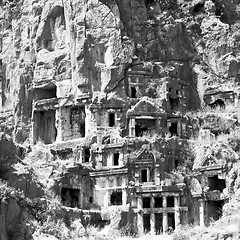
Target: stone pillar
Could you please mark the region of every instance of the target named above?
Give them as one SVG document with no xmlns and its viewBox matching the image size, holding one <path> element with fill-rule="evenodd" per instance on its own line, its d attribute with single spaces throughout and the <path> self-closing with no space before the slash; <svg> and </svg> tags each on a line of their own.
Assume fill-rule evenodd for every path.
<svg viewBox="0 0 240 240">
<path fill-rule="evenodd" d="M 131 118 L 129 122 L 129 136 L 131 137 L 135 137 L 135 119 L 133 118 Z"/>
<path fill-rule="evenodd" d="M 180 196 L 175 196 L 174 198 L 175 214 L 175 229 L 178 230 L 180 226 Z"/>
<path fill-rule="evenodd" d="M 125 205 L 123 206 L 127 205 L 127 194 L 126 189 L 123 189 L 122 192 L 122 205 Z"/>
<path fill-rule="evenodd" d="M 154 199 L 155 201 L 154 197 L 151 197 L 151 209 L 150 224 L 150 233 L 151 235 L 155 235 L 155 218 L 154 209 L 155 203 Z"/>
<path fill-rule="evenodd" d="M 143 226 L 143 218 L 141 213 L 139 211 L 137 215 L 137 220 L 138 232 L 139 234 L 143 234 L 144 233 Z"/>
<path fill-rule="evenodd" d="M 140 210 L 142 209 L 142 199 L 143 198 L 139 197 L 137 199 L 137 209 Z"/>
<path fill-rule="evenodd" d="M 203 199 L 199 199 L 199 210 L 200 222 L 200 226 L 204 226 L 204 200 Z"/>
<path fill-rule="evenodd" d="M 106 191 L 106 192 L 104 196 L 104 207 L 108 207 L 109 203 L 109 191 Z"/>
<path fill-rule="evenodd" d="M 155 167 L 155 183 L 156 185 L 160 185 L 160 175 L 159 168 L 159 164 L 156 164 Z"/>
<path fill-rule="evenodd" d="M 139 234 L 143 234 L 144 233 L 143 224 L 143 217 L 141 213 L 142 205 L 142 198 L 138 196 L 137 201 L 137 211 L 138 209 L 137 222 L 138 230 Z"/>
<path fill-rule="evenodd" d="M 166 209 L 167 205 L 167 200 L 166 196 L 163 196 L 163 210 L 164 208 L 163 217 L 163 232 L 166 232 L 168 228 L 168 222 Z"/>
<path fill-rule="evenodd" d="M 155 214 L 153 213 L 151 213 L 150 220 L 150 233 L 151 235 L 155 235 Z"/>
<path fill-rule="evenodd" d="M 180 120 L 177 122 L 177 126 L 178 130 L 177 128 L 178 134 L 178 136 L 181 137 L 182 135 L 182 124 Z"/>
</svg>

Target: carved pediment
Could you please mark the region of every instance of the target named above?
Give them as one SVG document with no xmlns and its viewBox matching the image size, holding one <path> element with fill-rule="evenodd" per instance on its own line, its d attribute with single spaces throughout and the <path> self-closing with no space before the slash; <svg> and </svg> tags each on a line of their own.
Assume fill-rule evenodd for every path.
<svg viewBox="0 0 240 240">
<path fill-rule="evenodd" d="M 153 164 L 154 162 L 154 157 L 153 153 L 149 150 L 147 149 L 145 149 L 141 151 L 137 156 L 135 160 L 135 164 Z"/>
<path fill-rule="evenodd" d="M 129 110 L 127 114 L 130 115 L 143 115 L 141 114 L 148 115 L 155 115 L 163 112 L 162 108 L 159 106 L 157 106 L 157 104 L 146 98 L 144 99 L 143 99 L 136 104 Z"/>
<path fill-rule="evenodd" d="M 218 165 L 218 161 L 217 158 L 212 155 L 207 155 L 203 160 L 201 167 L 207 167 L 214 166 Z"/>
</svg>

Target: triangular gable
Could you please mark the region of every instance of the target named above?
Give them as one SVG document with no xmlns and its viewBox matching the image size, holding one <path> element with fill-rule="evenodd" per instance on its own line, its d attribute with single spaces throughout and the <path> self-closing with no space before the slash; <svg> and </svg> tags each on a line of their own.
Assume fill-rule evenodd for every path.
<svg viewBox="0 0 240 240">
<path fill-rule="evenodd" d="M 148 99 L 143 99 L 136 104 L 129 110 L 128 109 L 128 114 L 135 115 L 142 114 L 146 115 L 151 114 L 162 113 L 163 111 L 160 107 L 156 106 L 156 104 Z"/>
<path fill-rule="evenodd" d="M 135 164 L 144 164 L 142 163 L 153 164 L 154 162 L 154 154 L 150 151 L 147 149 L 143 149 L 137 156 L 135 160 Z"/>
<path fill-rule="evenodd" d="M 202 162 L 201 167 L 205 167 L 214 166 L 218 165 L 218 161 L 217 158 L 212 155 L 209 155 L 205 156 L 205 157 Z"/>
</svg>

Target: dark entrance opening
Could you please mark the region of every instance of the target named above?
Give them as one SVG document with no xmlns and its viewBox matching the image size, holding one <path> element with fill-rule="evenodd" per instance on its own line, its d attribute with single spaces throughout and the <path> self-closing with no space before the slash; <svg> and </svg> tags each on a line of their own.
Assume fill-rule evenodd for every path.
<svg viewBox="0 0 240 240">
<path fill-rule="evenodd" d="M 157 235 L 161 234 L 163 231 L 162 223 L 163 219 L 163 214 L 161 213 L 155 213 L 155 231 Z"/>
<path fill-rule="evenodd" d="M 115 124 L 115 113 L 109 113 L 109 127 L 113 127 Z"/>
<path fill-rule="evenodd" d="M 170 107 L 172 111 L 178 110 L 179 106 L 180 106 L 180 102 L 179 98 L 175 98 L 169 97 Z"/>
<path fill-rule="evenodd" d="M 90 156 L 90 149 L 88 148 L 84 148 L 84 162 L 87 163 L 89 162 Z"/>
<path fill-rule="evenodd" d="M 114 153 L 113 165 L 116 166 L 120 165 L 119 164 L 119 153 Z"/>
<path fill-rule="evenodd" d="M 203 3 L 199 3 L 195 5 L 192 11 L 193 14 L 196 15 L 204 12 L 204 4 Z"/>
<path fill-rule="evenodd" d="M 142 169 L 141 172 L 141 182 L 148 182 L 148 176 L 147 169 Z"/>
<path fill-rule="evenodd" d="M 166 214 L 168 215 L 168 230 L 170 230 L 170 231 L 175 229 L 175 217 L 174 213 L 170 213 Z"/>
<path fill-rule="evenodd" d="M 110 201 L 111 205 L 122 205 L 122 192 L 114 192 L 111 194 Z"/>
<path fill-rule="evenodd" d="M 158 208 L 162 208 L 163 206 L 163 198 L 161 197 L 155 197 L 154 199 L 155 205 L 154 203 L 155 206 L 153 207 Z"/>
<path fill-rule="evenodd" d="M 154 119 L 136 119 L 135 132 L 135 136 L 138 137 L 143 137 L 145 135 L 149 134 L 155 130 L 155 126 L 156 120 Z"/>
<path fill-rule="evenodd" d="M 223 192 L 223 189 L 226 188 L 226 181 L 223 179 L 219 179 L 217 175 L 212 176 L 214 177 L 208 177 L 208 184 L 209 190 L 220 190 L 218 191 Z"/>
<path fill-rule="evenodd" d="M 170 128 L 169 126 L 169 131 L 172 137 L 173 136 L 177 136 L 178 134 L 178 123 L 176 122 L 172 122 Z"/>
<path fill-rule="evenodd" d="M 220 108 L 221 109 L 225 109 L 225 104 L 223 100 L 222 99 L 218 99 L 213 103 L 208 105 L 213 109 Z"/>
<path fill-rule="evenodd" d="M 142 197 L 143 204 L 143 208 L 151 208 L 151 198 L 149 197 L 144 197 L 143 199 Z"/>
<path fill-rule="evenodd" d="M 222 200 L 220 201 L 207 201 L 207 208 L 208 220 L 211 221 L 212 219 L 217 220 L 222 216 L 222 208 L 224 204 L 224 201 Z"/>
<path fill-rule="evenodd" d="M 73 208 L 75 207 L 79 207 L 79 197 L 80 191 L 79 189 L 63 188 L 62 189 L 61 196 L 63 205 L 69 207 Z"/>
<path fill-rule="evenodd" d="M 146 233 L 150 232 L 150 214 L 143 214 L 143 227 L 144 233 Z"/>
<path fill-rule="evenodd" d="M 136 87 L 131 87 L 131 98 L 137 98 L 137 92 Z"/>
<path fill-rule="evenodd" d="M 46 144 L 50 144 L 54 142 L 56 140 L 57 132 L 55 125 L 55 111 L 53 110 L 49 110 L 47 111 L 38 111 L 34 113 L 34 135 L 35 143 L 39 140 L 44 142 Z"/>
<path fill-rule="evenodd" d="M 47 99 L 56 98 L 56 94 L 57 90 L 56 91 L 56 87 L 53 83 L 53 85 L 50 85 L 43 88 L 35 88 L 34 91 L 34 98 L 36 101 L 39 100 Z"/>
<path fill-rule="evenodd" d="M 70 113 L 70 123 L 72 131 L 73 137 L 74 138 L 85 137 L 85 118 L 86 116 L 85 111 L 85 107 L 72 107 Z"/>
<path fill-rule="evenodd" d="M 170 196 L 171 197 L 167 197 L 167 207 L 174 207 L 174 197 Z"/>
<path fill-rule="evenodd" d="M 176 169 L 179 165 L 179 161 L 180 160 L 176 159 L 174 161 L 174 166 Z"/>
</svg>

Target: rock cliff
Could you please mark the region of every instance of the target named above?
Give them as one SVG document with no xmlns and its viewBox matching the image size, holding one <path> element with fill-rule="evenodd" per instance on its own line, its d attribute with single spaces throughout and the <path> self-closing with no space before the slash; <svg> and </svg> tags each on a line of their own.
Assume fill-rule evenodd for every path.
<svg viewBox="0 0 240 240">
<path fill-rule="evenodd" d="M 0 0 L 0 177 L 1 181 L 0 230 L 0 240 L 21 239 L 30 239 L 34 233 L 50 233 L 59 238 L 63 237 L 56 228 L 75 229 L 73 222 L 81 221 L 80 234 L 86 234 L 88 224 L 104 226 L 108 225 L 128 230 L 132 234 L 150 233 L 157 234 L 174 229 L 178 230 L 184 224 L 208 225 L 211 218 L 218 220 L 224 210 L 223 205 L 233 198 L 237 201 L 239 189 L 239 132 L 240 30 L 240 0 L 38 0 Z M 41 211 L 33 201 L 39 201 L 41 206 L 51 200 L 50 206 L 42 218 L 37 215 Z M 52 207 L 54 201 L 51 195 L 58 196 L 60 204 Z M 58 213 L 55 219 L 51 219 L 52 208 Z M 53 231 L 49 231 L 52 222 L 55 227 Z"/>
</svg>

